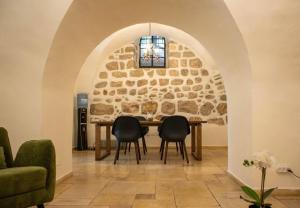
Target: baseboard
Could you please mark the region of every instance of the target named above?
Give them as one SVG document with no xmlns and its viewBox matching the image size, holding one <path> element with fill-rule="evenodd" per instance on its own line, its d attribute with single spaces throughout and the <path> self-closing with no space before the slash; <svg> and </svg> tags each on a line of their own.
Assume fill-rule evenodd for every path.
<svg viewBox="0 0 300 208">
<path fill-rule="evenodd" d="M 56 178 L 56 183 L 57 185 L 61 183 L 67 179 L 73 176 L 73 172 L 72 171 L 68 173 L 61 177 L 57 179 Z"/>
<path fill-rule="evenodd" d="M 276 189 L 272 194 L 272 195 L 277 196 L 299 196 L 300 194 L 300 189 L 296 188 L 278 188 L 280 189 Z M 235 182 L 241 186 L 249 186 L 249 185 L 245 183 L 237 177 L 234 174 L 227 170 L 228 176 L 235 181 Z M 259 189 L 256 189 L 256 191 L 259 191 Z"/>
</svg>

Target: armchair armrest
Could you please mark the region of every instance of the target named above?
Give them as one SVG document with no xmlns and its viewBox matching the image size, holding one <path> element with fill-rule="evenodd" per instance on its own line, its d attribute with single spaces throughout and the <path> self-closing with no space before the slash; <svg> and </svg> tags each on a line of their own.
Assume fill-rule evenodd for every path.
<svg viewBox="0 0 300 208">
<path fill-rule="evenodd" d="M 50 198 L 51 200 L 54 196 L 55 187 L 56 179 L 56 166 L 55 149 L 53 144 L 52 141 L 48 140 L 32 140 L 26 142 L 22 144 L 18 151 L 15 159 L 14 164 L 15 167 L 34 166 L 39 166 L 43 167 L 47 169 L 47 173 L 46 188 Z"/>
</svg>

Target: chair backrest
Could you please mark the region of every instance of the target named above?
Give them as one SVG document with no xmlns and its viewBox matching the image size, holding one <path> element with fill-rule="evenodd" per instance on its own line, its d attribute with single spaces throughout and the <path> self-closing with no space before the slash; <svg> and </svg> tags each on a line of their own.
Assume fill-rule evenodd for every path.
<svg viewBox="0 0 300 208">
<path fill-rule="evenodd" d="M 141 137 L 142 133 L 141 132 L 141 126 L 137 118 L 130 116 L 120 116 L 114 121 L 112 129 L 112 134 L 116 136 L 116 138 L 120 141 L 124 141 L 135 140 Z"/>
<path fill-rule="evenodd" d="M 179 115 L 175 116 L 170 116 L 164 119 L 162 125 L 161 124 L 159 133 L 160 137 L 167 139 L 175 139 L 184 140 L 189 133 L 190 135 L 190 129 L 188 120 L 183 116 L 177 116 Z"/>
<path fill-rule="evenodd" d="M 10 144 L 8 134 L 6 129 L 2 127 L 0 127 L 0 146 L 2 146 L 4 150 L 5 159 L 7 167 L 12 167 L 13 165 L 13 158 Z"/>
</svg>

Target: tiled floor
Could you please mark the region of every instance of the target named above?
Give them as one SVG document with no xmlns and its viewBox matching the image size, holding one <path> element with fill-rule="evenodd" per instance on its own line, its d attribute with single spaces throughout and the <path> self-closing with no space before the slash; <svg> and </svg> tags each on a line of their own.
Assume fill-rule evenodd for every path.
<svg viewBox="0 0 300 208">
<path fill-rule="evenodd" d="M 48 208 L 68 208 L 72 207 L 89 208 L 161 208 L 221 208 L 246 208 L 248 205 L 239 199 L 240 191 L 239 185 L 226 173 L 227 163 L 227 150 L 219 148 L 215 149 L 204 149 L 204 159 L 200 162 L 194 160 L 190 155 L 190 164 L 186 164 L 179 156 L 174 148 L 170 149 L 166 166 L 159 159 L 158 149 L 150 149 L 146 156 L 142 155 L 142 160 L 140 165 L 136 164 L 134 152 L 128 155 L 120 154 L 120 159 L 116 165 L 113 165 L 113 154 L 103 161 L 94 162 L 94 152 L 90 151 L 84 152 L 74 152 L 73 157 L 73 176 L 62 183 L 57 187 L 56 194 L 54 201 L 47 205 Z M 273 204 L 273 208 L 300 208 L 300 196 L 276 196 L 269 200 Z"/>
</svg>

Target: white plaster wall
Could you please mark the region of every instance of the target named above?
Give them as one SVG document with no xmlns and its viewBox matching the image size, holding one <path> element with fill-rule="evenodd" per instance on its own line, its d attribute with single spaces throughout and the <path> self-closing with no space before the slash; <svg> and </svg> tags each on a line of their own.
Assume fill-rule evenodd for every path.
<svg viewBox="0 0 300 208">
<path fill-rule="evenodd" d="M 58 169 L 56 174 L 58 178 L 71 171 L 71 154 L 63 159 L 61 158 L 62 152 L 58 150 L 58 146 L 65 146 L 65 140 L 58 138 L 51 138 L 46 135 L 43 137 L 41 132 L 42 118 L 41 102 L 42 100 L 42 81 L 45 64 L 53 38 L 61 20 L 72 0 L 54 0 L 48 1 L 32 0 L 28 1 L 10 0 L 0 0 L 0 100 L 0 126 L 4 127 L 8 130 L 14 155 L 22 143 L 30 139 L 34 139 L 47 138 L 52 139 L 56 147 Z"/>
<path fill-rule="evenodd" d="M 300 16 L 300 1 L 294 0 L 268 0 L 262 1 L 256 0 L 244 2 L 243 1 L 225 0 L 237 23 L 247 46 L 252 67 L 253 77 L 252 99 L 253 109 L 253 118 L 252 122 L 253 128 L 253 151 L 269 150 L 277 159 L 278 163 L 288 164 L 296 173 L 300 174 L 299 152 L 300 142 L 299 126 L 300 124 L 300 99 L 299 95 L 300 89 L 300 26 L 299 22 Z M 272 171 L 268 180 L 268 186 L 278 186 L 282 188 L 300 188 L 300 181 L 289 174 L 283 175 L 279 175 Z M 254 185 L 259 186 L 258 182 Z"/>
</svg>

